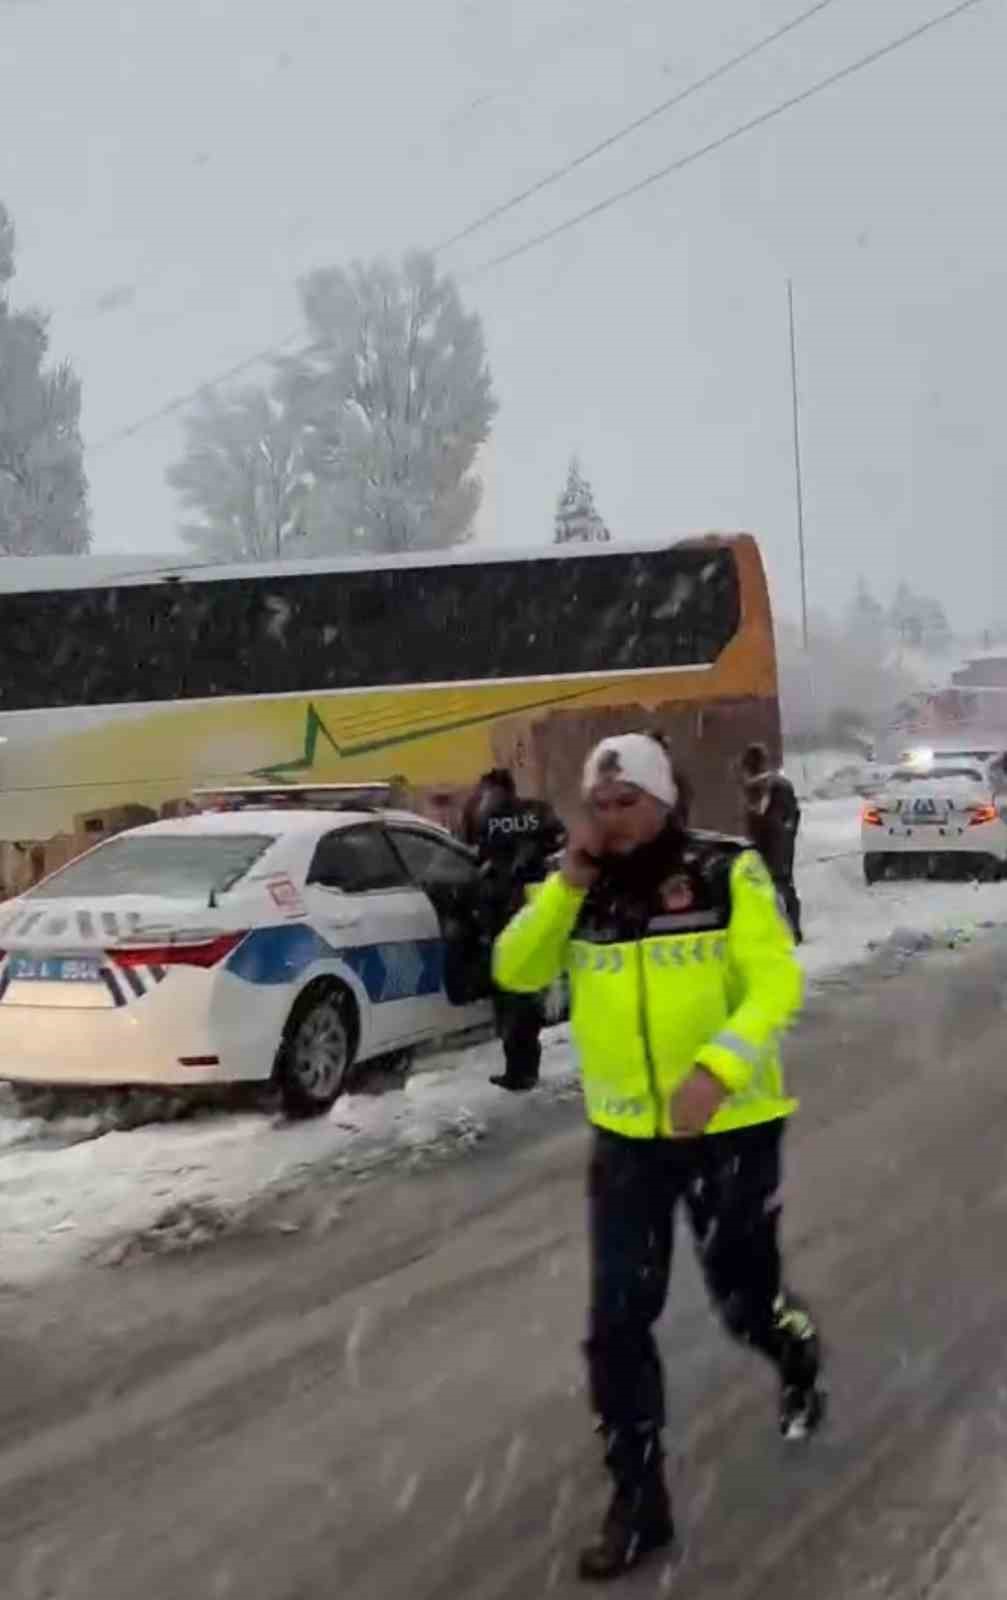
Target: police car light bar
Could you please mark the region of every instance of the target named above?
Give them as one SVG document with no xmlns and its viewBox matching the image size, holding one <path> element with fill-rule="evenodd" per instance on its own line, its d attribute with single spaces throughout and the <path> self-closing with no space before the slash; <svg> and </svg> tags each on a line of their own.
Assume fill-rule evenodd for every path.
<svg viewBox="0 0 1007 1600">
<path fill-rule="evenodd" d="M 382 807 L 391 797 L 392 785 L 388 783 L 267 785 L 261 784 L 194 789 L 190 797 L 201 811 L 219 812 L 252 809 L 349 809 L 356 803 L 363 809 Z"/>
</svg>

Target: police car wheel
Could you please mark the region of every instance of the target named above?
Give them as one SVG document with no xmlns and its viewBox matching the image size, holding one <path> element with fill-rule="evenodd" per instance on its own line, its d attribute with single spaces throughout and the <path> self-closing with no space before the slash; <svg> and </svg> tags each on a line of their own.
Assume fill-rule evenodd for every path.
<svg viewBox="0 0 1007 1600">
<path fill-rule="evenodd" d="M 873 852 L 863 855 L 863 868 L 865 881 L 868 886 L 873 886 L 885 874 L 886 862 L 884 854 Z"/>
<path fill-rule="evenodd" d="M 332 987 L 310 993 L 292 1014 L 280 1052 L 278 1064 L 278 1079 L 284 1108 L 288 1115 L 301 1118 L 320 1114 L 328 1110 L 345 1087 L 352 1065 L 354 1046 L 354 1031 L 351 1024 L 352 1003 L 344 991 Z"/>
</svg>

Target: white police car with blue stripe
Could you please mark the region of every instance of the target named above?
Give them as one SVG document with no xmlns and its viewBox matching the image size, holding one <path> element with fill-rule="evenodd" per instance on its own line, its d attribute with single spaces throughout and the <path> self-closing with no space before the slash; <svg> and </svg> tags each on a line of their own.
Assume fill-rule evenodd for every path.
<svg viewBox="0 0 1007 1600">
<path fill-rule="evenodd" d="M 473 857 L 443 829 L 413 814 L 340 801 L 336 809 L 308 790 L 217 792 L 201 813 L 145 826 L 110 838 L 0 910 L 0 1078 L 31 1085 L 203 1085 L 276 1079 L 291 1113 L 308 1114 L 328 1108 L 344 1087 L 354 1064 L 466 1030 L 490 1019 L 488 953 L 477 931 L 478 871 Z"/>
</svg>

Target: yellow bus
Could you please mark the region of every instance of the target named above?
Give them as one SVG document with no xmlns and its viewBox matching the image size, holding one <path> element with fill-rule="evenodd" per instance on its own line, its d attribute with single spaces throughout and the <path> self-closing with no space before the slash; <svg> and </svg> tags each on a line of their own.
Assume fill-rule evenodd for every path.
<svg viewBox="0 0 1007 1600">
<path fill-rule="evenodd" d="M 665 728 L 696 791 L 697 821 L 710 826 L 738 825 L 728 765 L 744 743 L 758 736 L 778 753 L 780 739 L 775 654 L 766 582 L 757 543 L 744 534 L 694 538 L 676 544 L 503 552 L 473 550 L 381 560 L 146 572 L 114 581 L 88 581 L 89 557 L 61 563 L 61 577 L 44 589 L 25 560 L 14 578 L 0 570 L 0 839 L 34 878 L 44 848 L 45 871 L 103 833 L 181 806 L 193 788 L 240 783 L 397 781 L 417 807 L 450 819 L 467 787 L 490 765 L 512 765 L 523 788 L 568 810 L 576 802 L 578 770 L 588 745 L 605 733 L 648 725 Z"/>
</svg>

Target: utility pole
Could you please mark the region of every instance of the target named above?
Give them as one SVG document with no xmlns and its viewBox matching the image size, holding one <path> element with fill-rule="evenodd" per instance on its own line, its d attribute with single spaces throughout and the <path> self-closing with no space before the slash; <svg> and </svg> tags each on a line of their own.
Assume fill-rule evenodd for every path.
<svg viewBox="0 0 1007 1600">
<path fill-rule="evenodd" d="M 800 441 L 800 428 L 796 346 L 792 281 L 788 276 L 787 283 L 793 426 L 793 446 L 795 477 L 798 544 L 800 573 L 803 647 L 806 653 L 808 649 L 808 621 L 803 486 Z"/>
</svg>

